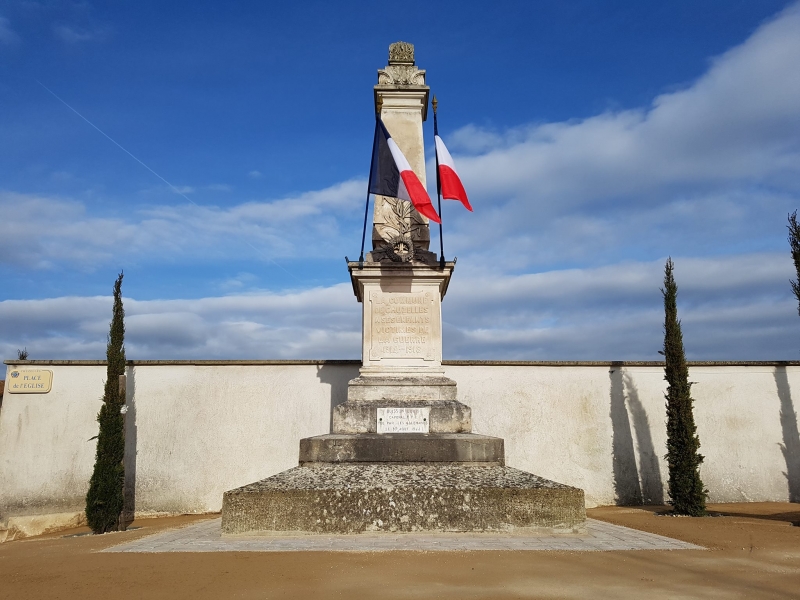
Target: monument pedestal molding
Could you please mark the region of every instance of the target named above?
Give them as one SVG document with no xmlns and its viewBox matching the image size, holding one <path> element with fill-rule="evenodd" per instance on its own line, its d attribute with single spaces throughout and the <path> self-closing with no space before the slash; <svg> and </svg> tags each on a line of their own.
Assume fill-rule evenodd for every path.
<svg viewBox="0 0 800 600">
<path fill-rule="evenodd" d="M 530 529 L 565 532 L 583 531 L 585 520 L 584 491 L 505 466 L 503 439 L 472 434 L 471 408 L 458 401 L 456 382 L 446 377 L 442 365 L 441 306 L 456 262 L 440 262 L 429 249 L 430 235 L 427 219 L 401 200 L 376 196 L 373 219 L 373 249 L 363 262 L 348 262 L 353 289 L 362 307 L 362 366 L 358 377 L 349 382 L 347 400 L 333 409 L 332 433 L 300 440 L 299 466 L 257 482 L 224 493 L 221 530 L 228 535 L 254 534 L 400 532 L 425 531 L 467 532 Z M 415 66 L 412 45 L 400 42 L 391 46 L 389 65 L 380 72 L 374 95 L 385 125 L 421 181 L 425 184 L 422 124 L 426 115 L 429 89 L 425 84 L 425 73 Z"/>
</svg>

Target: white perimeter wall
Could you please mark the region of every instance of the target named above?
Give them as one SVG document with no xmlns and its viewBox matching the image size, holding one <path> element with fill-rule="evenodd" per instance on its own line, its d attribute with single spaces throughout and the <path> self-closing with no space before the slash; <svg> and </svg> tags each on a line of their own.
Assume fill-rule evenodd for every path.
<svg viewBox="0 0 800 600">
<path fill-rule="evenodd" d="M 347 381 L 358 374 L 357 363 L 299 363 L 239 364 L 137 364 L 128 368 L 128 413 L 126 427 L 126 478 L 134 494 L 136 513 L 188 513 L 220 511 L 223 492 L 296 466 L 300 438 L 329 433 L 332 407 L 346 399 Z M 457 381 L 460 400 L 472 407 L 474 432 L 504 438 L 508 465 L 584 489 L 588 506 L 618 503 L 662 503 L 666 498 L 667 472 L 663 368 L 656 365 L 572 364 L 448 363 L 445 374 Z M 800 367 L 797 363 L 728 365 L 699 363 L 690 368 L 701 453 L 706 457 L 700 473 L 713 501 L 800 501 L 800 441 L 797 436 L 796 398 L 800 398 Z M 81 513 L 94 460 L 96 424 L 106 370 L 102 364 L 64 364 L 36 361 L 12 367 L 53 370 L 53 388 L 49 394 L 5 394 L 0 411 L 0 530 L 17 516 Z"/>
</svg>

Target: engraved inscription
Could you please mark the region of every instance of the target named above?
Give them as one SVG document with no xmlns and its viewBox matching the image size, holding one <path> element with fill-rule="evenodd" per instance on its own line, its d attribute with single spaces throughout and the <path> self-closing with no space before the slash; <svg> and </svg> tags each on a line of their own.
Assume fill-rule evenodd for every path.
<svg viewBox="0 0 800 600">
<path fill-rule="evenodd" d="M 429 433 L 429 419 L 430 407 L 391 407 L 383 408 L 381 407 L 377 409 L 377 433 L 381 434 L 388 433 Z"/>
<path fill-rule="evenodd" d="M 433 361 L 434 346 L 431 341 L 432 333 L 432 320 L 434 305 L 434 298 L 431 292 L 388 293 L 373 291 L 371 295 L 371 328 L 372 334 L 370 359 L 391 358 L 420 358 Z"/>
</svg>

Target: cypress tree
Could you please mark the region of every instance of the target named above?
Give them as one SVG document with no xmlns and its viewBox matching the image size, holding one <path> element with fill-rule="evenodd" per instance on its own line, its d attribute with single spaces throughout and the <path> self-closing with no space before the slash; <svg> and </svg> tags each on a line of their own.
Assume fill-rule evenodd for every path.
<svg viewBox="0 0 800 600">
<path fill-rule="evenodd" d="M 706 513 L 705 503 L 707 494 L 700 477 L 699 467 L 704 457 L 698 453 L 700 444 L 692 411 L 691 384 L 688 379 L 688 368 L 685 357 L 681 326 L 677 313 L 677 287 L 673 275 L 674 265 L 670 257 L 665 264 L 664 287 L 662 291 L 665 312 L 664 333 L 665 379 L 668 383 L 666 397 L 667 421 L 667 459 L 669 471 L 668 492 L 674 513 L 699 517 Z"/>
<path fill-rule="evenodd" d="M 791 282 L 792 290 L 798 301 L 798 312 L 800 315 L 800 226 L 797 221 L 797 210 L 788 217 L 789 223 L 788 228 L 790 232 L 788 238 L 790 245 L 791 252 L 798 279 Z"/>
<path fill-rule="evenodd" d="M 96 459 L 86 499 L 86 514 L 88 523 L 95 534 L 118 530 L 123 507 L 124 463 L 124 418 L 121 412 L 125 399 L 119 391 L 119 378 L 125 371 L 124 328 L 124 313 L 121 288 L 124 273 L 120 273 L 114 285 L 113 312 L 107 346 L 107 376 L 104 390 L 103 403 L 97 418 L 99 425 L 97 440 Z"/>
</svg>

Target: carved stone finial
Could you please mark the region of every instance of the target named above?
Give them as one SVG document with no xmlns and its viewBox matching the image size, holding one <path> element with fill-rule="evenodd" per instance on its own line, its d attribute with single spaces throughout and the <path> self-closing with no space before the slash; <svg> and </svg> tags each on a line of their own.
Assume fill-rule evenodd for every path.
<svg viewBox="0 0 800 600">
<path fill-rule="evenodd" d="M 389 65 L 400 64 L 414 65 L 414 46 L 410 43 L 400 41 L 389 45 Z"/>
</svg>

